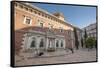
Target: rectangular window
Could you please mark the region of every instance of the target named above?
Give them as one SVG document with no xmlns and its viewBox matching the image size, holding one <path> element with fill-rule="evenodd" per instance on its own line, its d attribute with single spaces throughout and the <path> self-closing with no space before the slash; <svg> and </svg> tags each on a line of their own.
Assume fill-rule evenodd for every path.
<svg viewBox="0 0 100 68">
<path fill-rule="evenodd" d="M 63 28 L 62 27 L 58 27 L 60 28 L 60 32 L 63 32 Z"/>
<path fill-rule="evenodd" d="M 45 22 L 39 19 L 38 20 L 38 25 L 39 27 L 43 27 L 44 25 L 43 26 L 44 23 Z"/>
<path fill-rule="evenodd" d="M 25 17 L 24 22 L 24 24 L 31 25 L 32 19 L 28 17 Z"/>
<path fill-rule="evenodd" d="M 64 31 L 62 30 L 64 29 L 60 29 L 60 32 Z"/>
<path fill-rule="evenodd" d="M 40 27 L 43 27 L 43 23 L 40 23 Z"/>
<path fill-rule="evenodd" d="M 50 29 L 54 28 L 53 27 L 53 25 L 50 25 Z"/>
<path fill-rule="evenodd" d="M 53 25 L 49 23 L 48 22 L 49 28 L 50 29 L 54 28 L 53 27 Z"/>
<path fill-rule="evenodd" d="M 31 20 L 27 18 L 26 19 L 26 24 L 30 24 L 30 22 Z"/>
</svg>

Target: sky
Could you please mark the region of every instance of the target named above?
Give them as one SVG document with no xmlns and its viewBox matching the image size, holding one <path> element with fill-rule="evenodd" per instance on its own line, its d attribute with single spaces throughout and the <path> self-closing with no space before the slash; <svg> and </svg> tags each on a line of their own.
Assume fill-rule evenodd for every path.
<svg viewBox="0 0 100 68">
<path fill-rule="evenodd" d="M 88 26 L 88 25 L 96 22 L 96 7 L 85 6 L 81 6 L 69 5 L 65 5 L 51 4 L 37 3 L 31 3 L 34 5 L 44 10 L 49 12 L 50 13 L 60 12 L 63 13 L 64 16 L 66 21 L 68 21 L 68 23 L 69 23 L 80 28 L 84 28 L 84 27 Z"/>
</svg>

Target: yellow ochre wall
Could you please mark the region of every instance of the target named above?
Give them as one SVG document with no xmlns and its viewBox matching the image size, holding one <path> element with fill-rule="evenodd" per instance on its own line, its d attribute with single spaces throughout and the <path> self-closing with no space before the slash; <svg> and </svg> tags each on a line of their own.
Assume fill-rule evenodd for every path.
<svg viewBox="0 0 100 68">
<path fill-rule="evenodd" d="M 18 6 L 16 7 L 15 5 L 14 9 L 15 8 L 14 16 L 15 20 L 14 19 L 15 23 L 15 30 L 18 30 L 26 27 L 33 26 L 37 26 L 38 28 L 39 24 L 38 20 L 42 20 L 44 22 L 43 27 L 49 27 L 49 23 L 53 25 L 53 29 L 54 28 L 60 29 L 58 28 L 61 27 L 66 30 L 70 30 L 68 29 L 73 30 L 73 27 L 69 26 L 69 25 L 58 22 L 44 17 L 38 15 L 29 11 L 26 11 L 23 7 L 23 9 Z M 30 25 L 25 24 L 24 21 L 25 16 L 27 16 L 31 18 L 32 20 L 32 24 Z M 26 7 L 27 7 L 27 6 L 26 5 Z"/>
</svg>

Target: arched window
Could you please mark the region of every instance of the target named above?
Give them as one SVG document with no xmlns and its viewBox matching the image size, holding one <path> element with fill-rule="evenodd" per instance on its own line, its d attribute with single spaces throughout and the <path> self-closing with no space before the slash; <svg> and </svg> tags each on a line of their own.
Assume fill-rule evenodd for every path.
<svg viewBox="0 0 100 68">
<path fill-rule="evenodd" d="M 56 47 L 59 47 L 59 41 L 57 39 L 56 43 Z"/>
<path fill-rule="evenodd" d="M 61 40 L 61 47 L 63 47 L 63 40 Z"/>
<path fill-rule="evenodd" d="M 41 39 L 40 43 L 40 47 L 43 47 L 44 45 L 43 39 Z"/>
<path fill-rule="evenodd" d="M 37 39 L 33 38 L 31 44 L 30 48 L 31 47 L 35 47 L 36 45 L 36 40 Z"/>
</svg>

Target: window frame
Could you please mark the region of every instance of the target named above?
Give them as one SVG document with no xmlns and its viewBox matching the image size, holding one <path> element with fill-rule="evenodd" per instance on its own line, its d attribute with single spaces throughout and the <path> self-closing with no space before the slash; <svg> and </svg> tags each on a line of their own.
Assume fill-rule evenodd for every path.
<svg viewBox="0 0 100 68">
<path fill-rule="evenodd" d="M 39 48 L 44 48 L 44 40 L 45 39 L 41 38 L 39 44 Z M 41 45 L 41 40 L 43 44 L 43 46 L 41 46 Z"/>
<path fill-rule="evenodd" d="M 43 23 L 40 22 L 39 25 L 40 23 L 40 27 L 43 27 Z"/>
<path fill-rule="evenodd" d="M 49 29 L 53 29 L 53 24 L 49 23 L 48 24 Z"/>
<path fill-rule="evenodd" d="M 61 46 L 62 49 L 64 47 L 64 43 L 62 39 L 60 44 Z"/>
<path fill-rule="evenodd" d="M 63 28 L 62 27 L 58 27 L 60 28 L 60 32 L 63 32 Z"/>
<path fill-rule="evenodd" d="M 42 27 L 44 27 L 44 21 L 38 19 L 39 28 L 40 27 L 44 28 Z M 42 23 L 42 26 L 41 25 Z"/>
<path fill-rule="evenodd" d="M 33 37 L 30 45 L 30 49 L 31 47 L 32 49 L 36 48 L 36 43 L 36 39 L 37 38 Z M 34 40 L 34 44 L 35 46 L 33 47 L 32 48 L 32 43 Z"/>
<path fill-rule="evenodd" d="M 24 20 L 24 24 L 29 25 L 33 24 L 32 23 L 32 18 L 25 16 Z M 30 19 L 30 23 L 28 23 L 30 24 L 26 23 L 26 19 Z"/>
<path fill-rule="evenodd" d="M 56 48 L 59 48 L 59 40 L 56 40 Z"/>
</svg>

